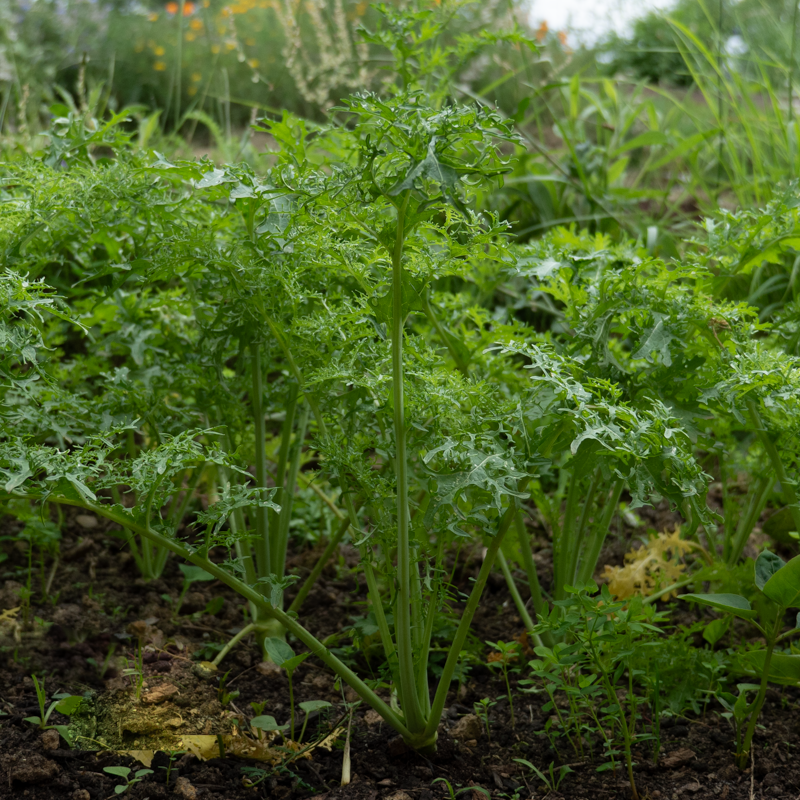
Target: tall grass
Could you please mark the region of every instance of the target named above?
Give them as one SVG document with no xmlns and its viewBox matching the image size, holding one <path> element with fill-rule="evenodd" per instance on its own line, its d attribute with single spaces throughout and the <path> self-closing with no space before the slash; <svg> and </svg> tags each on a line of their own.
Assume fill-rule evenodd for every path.
<svg viewBox="0 0 800 800">
<path fill-rule="evenodd" d="M 723 32 L 721 28 L 706 42 L 680 21 L 664 17 L 692 83 L 687 87 L 661 86 L 633 80 L 624 75 L 603 78 L 588 66 L 573 75 L 527 85 L 532 98 L 521 128 L 527 144 L 515 175 L 508 181 L 502 210 L 522 239 L 534 237 L 553 226 L 572 222 L 608 233 L 620 229 L 645 238 L 662 255 L 676 252 L 676 236 L 721 206 L 732 209 L 764 205 L 777 187 L 799 174 L 798 121 L 792 110 L 792 68 L 769 61 L 752 48 L 749 55 L 729 56 L 719 44 Z M 708 6 L 709 20 L 719 25 Z"/>
</svg>

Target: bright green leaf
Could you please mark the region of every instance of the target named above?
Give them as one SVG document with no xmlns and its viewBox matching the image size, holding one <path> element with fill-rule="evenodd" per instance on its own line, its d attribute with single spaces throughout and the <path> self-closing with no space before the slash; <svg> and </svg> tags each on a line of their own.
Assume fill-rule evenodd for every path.
<svg viewBox="0 0 800 800">
<path fill-rule="evenodd" d="M 272 662 L 279 666 L 283 665 L 283 663 L 293 658 L 295 654 L 291 647 L 283 640 L 276 637 L 269 637 L 265 639 L 264 646 L 268 655 Z"/>
<path fill-rule="evenodd" d="M 751 609 L 749 601 L 745 598 L 739 595 L 729 594 L 696 594 L 690 593 L 679 596 L 682 600 L 692 600 L 701 604 L 709 606 L 744 619 L 753 619 L 757 616 L 757 612 Z"/>
<path fill-rule="evenodd" d="M 758 557 L 755 564 L 755 574 L 754 578 L 756 586 L 763 591 L 765 586 L 769 579 L 783 567 L 785 563 L 780 557 L 765 549 Z"/>
<path fill-rule="evenodd" d="M 776 571 L 763 587 L 764 594 L 783 608 L 800 607 L 800 555 L 791 560 L 784 566 Z"/>
</svg>

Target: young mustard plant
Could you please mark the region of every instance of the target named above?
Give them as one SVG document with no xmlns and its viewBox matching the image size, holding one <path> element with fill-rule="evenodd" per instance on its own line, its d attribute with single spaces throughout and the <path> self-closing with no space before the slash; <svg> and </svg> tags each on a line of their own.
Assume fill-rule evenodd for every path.
<svg viewBox="0 0 800 800">
<path fill-rule="evenodd" d="M 509 705 L 512 730 L 516 727 L 515 722 L 513 698 L 508 676 L 510 666 L 511 662 L 518 659 L 520 646 L 518 642 L 508 642 L 499 641 L 486 643 L 495 648 L 496 652 L 490 654 L 487 660 L 490 666 L 495 667 L 499 666 L 503 676 Z"/>
</svg>

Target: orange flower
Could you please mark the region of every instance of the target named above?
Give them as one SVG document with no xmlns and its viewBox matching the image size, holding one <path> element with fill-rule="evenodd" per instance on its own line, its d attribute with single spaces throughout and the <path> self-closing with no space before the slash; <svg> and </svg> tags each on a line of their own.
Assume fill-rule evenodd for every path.
<svg viewBox="0 0 800 800">
<path fill-rule="evenodd" d="M 557 34 L 559 40 L 563 47 L 567 42 L 567 33 L 564 31 L 559 31 Z"/>
<path fill-rule="evenodd" d="M 545 38 L 549 30 L 548 25 L 546 21 L 542 21 L 539 27 L 535 33 L 536 40 L 541 43 Z"/>
<path fill-rule="evenodd" d="M 177 14 L 180 8 L 179 3 L 174 0 L 170 0 L 165 4 L 165 9 L 169 15 L 173 15 Z M 188 0 L 184 3 L 183 14 L 185 16 L 189 16 L 195 12 L 196 8 L 195 3 Z"/>
<path fill-rule="evenodd" d="M 190 22 L 189 27 L 193 30 L 198 31 L 203 28 L 203 22 L 199 19 L 194 19 Z"/>
</svg>

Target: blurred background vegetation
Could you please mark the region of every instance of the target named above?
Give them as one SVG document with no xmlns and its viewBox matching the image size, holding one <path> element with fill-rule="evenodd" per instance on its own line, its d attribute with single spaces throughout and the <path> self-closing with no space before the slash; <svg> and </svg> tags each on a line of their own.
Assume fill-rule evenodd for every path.
<svg viewBox="0 0 800 800">
<path fill-rule="evenodd" d="M 679 0 L 664 12 L 645 12 L 626 33 L 617 31 L 584 41 L 532 18 L 530 5 L 519 0 L 423 0 L 418 14 L 430 16 L 429 67 L 457 100 L 491 104 L 517 121 L 522 140 L 514 174 L 485 203 L 511 222 L 519 239 L 528 240 L 559 224 L 575 223 L 590 230 L 638 235 L 657 255 L 676 256 L 680 239 L 718 206 L 731 209 L 764 205 L 775 189 L 798 175 L 797 66 L 798 3 L 793 0 Z M 389 91 L 398 80 L 387 45 L 395 38 L 378 29 L 379 14 L 364 0 L 109 0 L 0 0 L 0 146 L 6 160 L 37 150 L 52 119 L 71 113 L 98 120 L 125 108 L 142 147 L 258 164 L 266 143 L 253 137 L 249 122 L 285 109 L 315 125 L 336 119 L 329 111 L 341 97 L 359 90 Z M 460 57 L 443 64 L 436 57 L 454 44 Z M 432 22 L 447 19 L 444 34 Z"/>
</svg>

